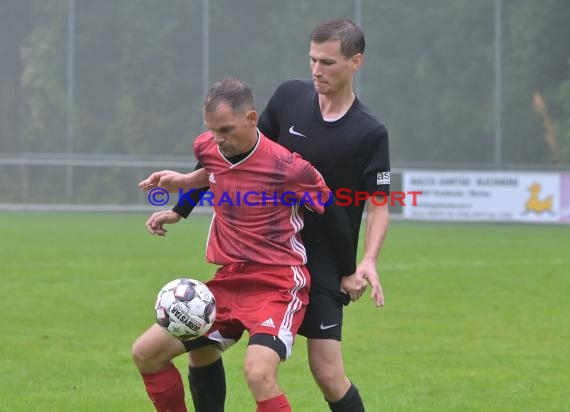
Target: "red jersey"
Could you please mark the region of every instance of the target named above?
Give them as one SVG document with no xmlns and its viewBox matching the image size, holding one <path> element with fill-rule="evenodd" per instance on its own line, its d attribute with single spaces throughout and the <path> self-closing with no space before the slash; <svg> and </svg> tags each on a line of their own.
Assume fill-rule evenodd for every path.
<svg viewBox="0 0 570 412">
<path fill-rule="evenodd" d="M 306 253 L 299 233 L 303 226 L 303 210 L 305 205 L 320 215 L 324 212 L 324 206 L 329 198 L 330 191 L 321 176 L 310 163 L 259 133 L 259 139 L 251 153 L 241 161 L 233 164 L 222 155 L 215 143 L 211 132 L 206 132 L 196 138 L 194 148 L 196 158 L 208 173 L 211 191 L 203 197 L 203 201 L 209 197 L 214 209 L 214 213 L 209 231 L 206 256 L 208 262 L 223 265 L 240 262 L 251 262 L 273 265 L 306 265 Z"/>
</svg>

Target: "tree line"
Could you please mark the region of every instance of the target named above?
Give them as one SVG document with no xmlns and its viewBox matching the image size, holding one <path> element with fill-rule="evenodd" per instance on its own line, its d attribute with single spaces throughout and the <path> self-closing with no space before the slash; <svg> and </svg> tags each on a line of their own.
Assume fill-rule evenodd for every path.
<svg viewBox="0 0 570 412">
<path fill-rule="evenodd" d="M 361 74 L 359 96 L 389 128 L 393 166 L 410 164 L 461 165 L 493 164 L 494 160 L 495 117 L 494 96 L 494 0 L 362 0 L 362 25 L 368 38 L 364 69 Z M 75 1 L 75 69 L 73 119 L 74 129 L 73 152 L 80 153 L 192 155 L 191 139 L 202 130 L 201 111 L 204 31 L 201 0 L 125 0 L 118 2 Z M 568 48 L 570 12 L 567 0 L 502 0 L 502 163 L 509 164 L 565 167 L 570 163 L 570 68 Z M 67 0 L 12 0 L 2 3 L 0 17 L 0 152 L 66 152 Z M 309 77 L 308 36 L 317 22 L 327 18 L 354 15 L 354 2 L 318 0 L 277 1 L 247 0 L 210 0 L 209 79 L 213 81 L 232 74 L 249 82 L 256 93 L 258 109 L 262 108 L 274 88 L 287 77 Z"/>
</svg>

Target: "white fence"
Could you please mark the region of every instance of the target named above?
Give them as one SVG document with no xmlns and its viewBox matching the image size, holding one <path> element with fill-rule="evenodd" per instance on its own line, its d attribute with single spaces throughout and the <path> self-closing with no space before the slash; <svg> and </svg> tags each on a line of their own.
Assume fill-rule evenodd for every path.
<svg viewBox="0 0 570 412">
<path fill-rule="evenodd" d="M 85 211 L 108 212 L 137 212 L 163 209 L 149 203 L 146 195 L 137 189 L 138 182 L 155 170 L 170 169 L 184 171 L 192 170 L 195 165 L 194 157 L 150 157 L 115 155 L 96 155 L 34 154 L 0 154 L 0 210 L 29 211 Z M 197 208 L 206 212 L 209 208 Z"/>
<path fill-rule="evenodd" d="M 138 189 L 138 182 L 154 171 L 165 169 L 188 171 L 194 169 L 195 161 L 192 157 L 150 157 L 115 155 L 7 154 L 0 154 L 0 210 L 26 211 L 131 212 L 145 212 L 167 208 L 174 205 L 176 196 L 171 196 L 170 202 L 163 206 L 152 205 L 146 194 Z M 491 221 L 541 223 L 561 223 L 570 224 L 570 172 L 557 171 L 537 172 L 506 170 L 447 170 L 423 167 L 392 171 L 392 192 L 415 192 L 417 202 L 413 204 L 413 196 L 408 196 L 401 202 L 391 198 L 391 211 L 393 216 L 411 220 L 454 221 Z M 208 207 L 198 207 L 197 212 L 208 213 L 212 210 Z"/>
</svg>

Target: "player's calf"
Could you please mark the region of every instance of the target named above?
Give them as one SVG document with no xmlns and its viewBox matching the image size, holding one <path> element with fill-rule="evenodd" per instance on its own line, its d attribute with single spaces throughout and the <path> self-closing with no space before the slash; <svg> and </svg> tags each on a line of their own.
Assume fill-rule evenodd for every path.
<svg viewBox="0 0 570 412">
<path fill-rule="evenodd" d="M 179 371 L 172 363 L 166 369 L 153 373 L 141 373 L 147 394 L 153 403 L 155 408 L 159 412 L 187 412 L 184 396 L 184 386 Z"/>
</svg>

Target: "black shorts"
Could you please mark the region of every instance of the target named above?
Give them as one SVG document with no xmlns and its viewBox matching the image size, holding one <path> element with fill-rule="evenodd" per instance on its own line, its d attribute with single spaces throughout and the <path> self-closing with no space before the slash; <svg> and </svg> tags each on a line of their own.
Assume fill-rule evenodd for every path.
<svg viewBox="0 0 570 412">
<path fill-rule="evenodd" d="M 298 334 L 307 338 L 316 339 L 331 339 L 341 341 L 344 303 L 336 297 L 332 296 L 324 290 L 315 289 L 310 291 L 309 298 L 309 302 L 303 322 L 299 329 Z"/>
</svg>

